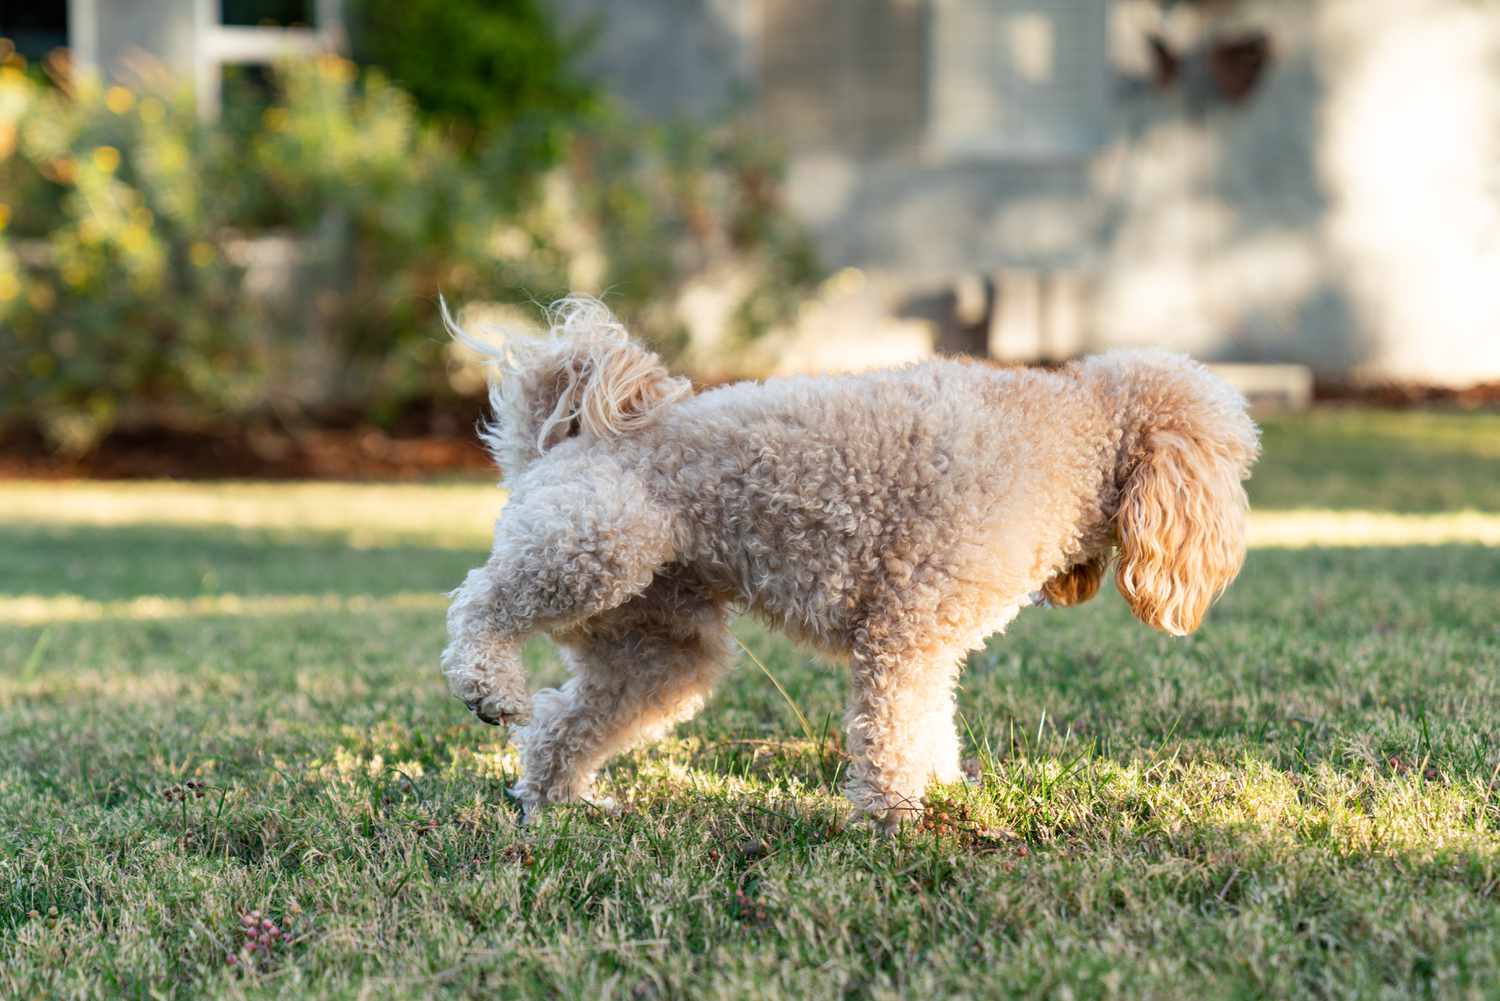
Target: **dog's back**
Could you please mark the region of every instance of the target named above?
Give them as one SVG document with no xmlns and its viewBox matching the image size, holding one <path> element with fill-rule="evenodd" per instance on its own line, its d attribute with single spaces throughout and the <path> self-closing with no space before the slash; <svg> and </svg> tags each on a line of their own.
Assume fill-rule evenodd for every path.
<svg viewBox="0 0 1500 1001">
<path fill-rule="evenodd" d="M 741 599 L 819 639 L 853 629 L 879 590 L 894 585 L 915 590 L 961 580 L 978 589 L 1025 596 L 1092 543 L 1080 526 L 1103 522 L 1096 511 L 1110 445 L 1105 420 L 1074 375 L 939 361 L 897 370 L 857 375 L 796 377 L 716 389 L 672 406 L 656 426 L 618 447 L 634 453 L 685 525 L 684 559 L 710 573 Z"/>
</svg>

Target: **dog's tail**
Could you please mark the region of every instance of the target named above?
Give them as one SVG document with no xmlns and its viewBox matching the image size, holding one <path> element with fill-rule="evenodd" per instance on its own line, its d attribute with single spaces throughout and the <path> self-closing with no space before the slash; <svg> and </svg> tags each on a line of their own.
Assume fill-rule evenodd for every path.
<svg viewBox="0 0 1500 1001">
<path fill-rule="evenodd" d="M 443 323 L 451 335 L 489 361 L 494 369 L 490 384 L 491 416 L 480 433 L 508 480 L 559 443 L 581 434 L 604 440 L 638 431 L 655 421 L 664 407 L 691 394 L 691 384 L 685 379 L 671 377 L 657 356 L 630 338 L 624 327 L 603 303 L 587 296 L 569 296 L 547 308 L 548 332 L 542 335 L 507 335 L 501 347 L 478 341 L 461 328 L 440 298 Z"/>
</svg>

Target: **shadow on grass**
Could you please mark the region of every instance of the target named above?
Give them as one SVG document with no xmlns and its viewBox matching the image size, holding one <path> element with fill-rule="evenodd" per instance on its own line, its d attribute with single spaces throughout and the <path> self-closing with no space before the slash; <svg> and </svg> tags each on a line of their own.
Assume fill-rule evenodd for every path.
<svg viewBox="0 0 1500 1001">
<path fill-rule="evenodd" d="M 1146 631 L 1112 592 L 1077 610 L 1032 610 L 969 662 L 960 697 L 967 748 L 1025 800 L 1067 778 L 1069 761 L 1094 770 L 1229 774 L 1251 759 L 1303 783 L 1325 774 L 1352 781 L 1489 787 L 1500 758 L 1500 634 L 1492 618 L 1500 590 L 1500 562 L 1483 546 L 1255 552 L 1242 578 L 1194 639 L 1176 640 Z M 436 668 L 443 624 L 437 611 L 383 609 L 377 602 L 367 609 L 278 615 L 203 616 L 158 622 L 102 621 L 0 629 L 0 661 L 13 667 L 0 682 L 0 736 L 29 779 L 60 788 L 81 775 L 71 762 L 129 775 L 153 760 L 216 760 L 247 779 L 271 756 L 294 762 L 325 756 L 357 735 L 392 727 L 400 733 L 377 752 L 436 768 L 452 746 L 491 746 L 503 735 L 477 725 L 448 697 Z M 611 767 L 609 774 L 628 782 L 664 761 L 687 771 L 695 788 L 730 779 L 770 793 L 836 798 L 843 769 L 841 722 L 847 673 L 746 622 L 737 631 L 784 685 L 817 732 L 811 742 L 768 681 L 747 664 L 731 674 L 676 750 L 649 751 Z M 441 550 L 352 550 L 323 541 L 292 543 L 175 529 L 65 532 L 70 558 L 86 561 L 103 548 L 102 594 L 128 593 L 147 579 L 159 594 L 171 581 L 133 563 L 164 539 L 195 537 L 251 588 L 268 589 L 282 571 L 291 591 L 317 590 L 309 581 L 402 591 L 468 565 L 473 556 Z M 533 685 L 556 684 L 563 672 L 547 640 L 527 648 Z M 40 544 L 28 556 L 45 576 Z M 113 795 L 103 778 L 86 785 Z M 446 744 L 431 736 L 460 728 Z M 262 557 L 283 569 L 268 573 Z"/>
<path fill-rule="evenodd" d="M 216 594 L 246 595 L 348 593 L 379 595 L 417 591 L 447 591 L 460 583 L 467 570 L 483 559 L 483 553 L 415 545 L 353 546 L 342 533 L 280 533 L 224 527 L 142 526 L 57 526 L 10 523 L 0 525 L 0 550 L 6 554 L 7 571 L 0 579 L 0 594 L 69 595 L 104 601 L 146 596 L 184 598 Z"/>
<path fill-rule="evenodd" d="M 387 922 L 381 955 L 399 956 L 449 938 L 464 943 L 466 979 L 484 970 L 506 984 L 531 974 L 550 984 L 560 929 L 570 969 L 585 963 L 609 976 L 629 966 L 619 942 L 660 942 L 671 952 L 643 952 L 633 972 L 669 969 L 669 957 L 695 957 L 712 970 L 761 950 L 775 963 L 858 970 L 845 996 L 890 995 L 858 987 L 952 972 L 958 981 L 935 996 L 1003 996 L 1038 966 L 1059 968 L 1076 985 L 1122 969 L 1131 984 L 1154 964 L 1171 981 L 1183 956 L 1193 977 L 1241 987 L 1205 996 L 1348 996 L 1372 982 L 1415 994 L 1457 958 L 1483 981 L 1493 912 L 1489 901 L 1500 873 L 1493 850 L 1475 841 L 1431 846 L 1358 843 L 1317 829 L 1185 813 L 1179 804 L 1204 792 L 1164 783 L 1149 808 L 1099 790 L 1090 808 L 1025 837 L 999 829 L 1031 807 L 988 786 L 973 793 L 987 831 L 883 836 L 851 824 L 835 800 L 689 773 L 670 787 L 645 759 L 639 775 L 613 775 L 614 790 L 632 793 L 621 817 L 582 806 L 558 807 L 533 826 L 521 828 L 498 802 L 498 785 L 488 774 L 434 773 L 404 784 L 387 769 L 318 784 L 279 775 L 227 782 L 228 802 L 153 803 L 105 817 L 85 809 L 22 836 L 15 855 L 27 863 L 6 886 L 0 928 L 8 932 L 55 908 L 58 922 L 126 918 L 145 896 L 188 902 L 213 931 L 233 935 L 239 908 L 292 897 L 322 938 L 335 943 L 347 928 L 367 936 L 372 913 Z M 187 937 L 174 921 L 151 929 L 163 949 Z M 316 954 L 290 956 L 288 964 L 344 964 L 358 959 Z M 193 961 L 222 964 L 222 956 L 201 949 Z M 1057 770 L 1065 761 L 1037 759 L 1038 770 Z M 1113 996 L 1101 987 L 1079 996 Z"/>
</svg>

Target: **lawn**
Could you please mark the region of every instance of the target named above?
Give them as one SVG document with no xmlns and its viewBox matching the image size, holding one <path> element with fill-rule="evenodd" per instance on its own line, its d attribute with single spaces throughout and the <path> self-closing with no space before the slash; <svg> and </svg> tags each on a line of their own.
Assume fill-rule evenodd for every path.
<svg viewBox="0 0 1500 1001">
<path fill-rule="evenodd" d="M 445 590 L 479 559 L 501 495 L 490 486 L 0 484 L 0 996 L 440 996 L 626 998 L 1237 997 L 1494 996 L 1500 981 L 1500 416 L 1337 412 L 1272 421 L 1254 488 L 1254 543 L 1245 572 L 1194 638 L 1177 641 L 1139 627 L 1113 592 L 1077 610 L 1028 612 L 968 664 L 960 703 L 982 781 L 937 795 L 922 828 L 886 839 L 851 821 L 839 792 L 842 673 L 744 619 L 739 637 L 786 689 L 797 712 L 747 657 L 700 717 L 667 742 L 618 761 L 601 778 L 624 812 L 567 807 L 524 829 L 503 791 L 516 767 L 502 732 L 476 724 L 446 693 L 437 668 Z M 557 681 L 561 667 L 543 639 L 527 648 L 537 683 Z M 247 952 L 245 926 L 253 919 L 268 941 Z"/>
</svg>

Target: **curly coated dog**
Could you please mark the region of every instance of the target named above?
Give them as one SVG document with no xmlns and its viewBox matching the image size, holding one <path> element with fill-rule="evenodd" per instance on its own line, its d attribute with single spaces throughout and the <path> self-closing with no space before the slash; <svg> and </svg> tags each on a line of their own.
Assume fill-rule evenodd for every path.
<svg viewBox="0 0 1500 1001">
<path fill-rule="evenodd" d="M 515 791 L 528 815 L 543 805 L 584 798 L 606 759 L 694 715 L 731 661 L 730 610 L 744 607 L 852 665 L 852 694 L 846 717 L 850 799 L 880 823 L 893 827 L 917 810 L 927 783 L 962 779 L 954 693 L 964 657 L 1033 602 L 1072 605 L 1092 598 L 1113 559 L 1118 590 L 1141 621 L 1177 636 L 1192 632 L 1243 564 L 1248 504 L 1242 483 L 1258 453 L 1258 433 L 1238 392 L 1186 357 L 1154 351 L 1113 351 L 1049 371 L 940 360 L 873 374 L 794 377 L 694 392 L 686 380 L 674 377 L 596 301 L 571 297 L 552 308 L 550 333 L 487 349 L 497 363 L 485 436 L 510 490 L 489 557 L 452 595 L 443 668 L 453 693 L 486 723 L 514 725 L 525 772 Z M 557 640 L 573 673 L 563 686 L 529 695 L 521 669 L 520 644 L 540 630 Z M 443 310 L 451 332 L 476 346 Z"/>
</svg>

